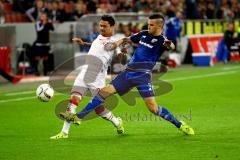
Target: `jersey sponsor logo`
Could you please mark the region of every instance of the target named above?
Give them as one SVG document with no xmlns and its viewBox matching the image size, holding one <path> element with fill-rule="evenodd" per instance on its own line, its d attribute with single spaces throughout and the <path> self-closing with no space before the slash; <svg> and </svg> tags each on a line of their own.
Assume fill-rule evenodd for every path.
<svg viewBox="0 0 240 160">
<path fill-rule="evenodd" d="M 140 40 L 139 43 L 149 48 L 153 48 L 153 45 L 151 45 Z"/>
</svg>

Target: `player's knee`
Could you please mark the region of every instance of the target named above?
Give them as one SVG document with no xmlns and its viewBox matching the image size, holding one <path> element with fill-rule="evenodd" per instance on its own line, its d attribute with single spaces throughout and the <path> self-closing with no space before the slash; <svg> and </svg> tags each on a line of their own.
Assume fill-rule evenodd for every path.
<svg viewBox="0 0 240 160">
<path fill-rule="evenodd" d="M 81 96 L 79 95 L 72 95 L 71 98 L 71 100 L 77 103 L 80 103 L 81 99 Z"/>
<path fill-rule="evenodd" d="M 99 93 L 102 97 L 102 98 L 106 98 L 114 94 L 115 92 L 116 94 L 116 92 L 115 88 L 111 85 L 109 85 L 105 87 L 100 90 Z"/>
<path fill-rule="evenodd" d="M 107 88 L 104 88 L 100 90 L 99 93 L 102 97 L 103 98 L 107 98 L 108 97 L 110 92 L 109 91 Z"/>
</svg>

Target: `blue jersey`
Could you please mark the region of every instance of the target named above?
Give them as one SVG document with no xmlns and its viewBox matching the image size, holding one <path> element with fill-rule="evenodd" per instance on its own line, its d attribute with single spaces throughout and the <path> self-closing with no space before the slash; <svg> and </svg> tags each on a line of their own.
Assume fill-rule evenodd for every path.
<svg viewBox="0 0 240 160">
<path fill-rule="evenodd" d="M 133 43 L 138 43 L 138 46 L 135 51 L 129 63 L 128 64 L 127 68 L 133 70 L 144 70 L 148 71 L 152 70 L 154 66 L 159 58 L 163 53 L 166 49 L 167 48 L 163 45 L 165 37 L 162 35 L 158 36 L 154 36 L 150 34 L 149 33 L 147 30 L 145 30 L 131 36 L 130 39 Z"/>
<path fill-rule="evenodd" d="M 176 41 L 178 37 L 179 38 L 180 38 L 181 28 L 181 20 L 175 17 L 171 18 L 166 22 L 166 29 L 165 33 L 166 37 L 170 40 Z"/>
</svg>

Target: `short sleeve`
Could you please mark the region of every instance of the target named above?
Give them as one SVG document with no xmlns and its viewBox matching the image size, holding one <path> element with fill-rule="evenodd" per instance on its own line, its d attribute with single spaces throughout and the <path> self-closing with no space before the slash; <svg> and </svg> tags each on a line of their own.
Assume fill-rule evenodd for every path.
<svg viewBox="0 0 240 160">
<path fill-rule="evenodd" d="M 138 43 L 140 40 L 143 34 L 144 34 L 148 31 L 145 30 L 143 31 L 141 31 L 131 36 L 130 35 L 130 40 L 134 43 Z"/>
</svg>

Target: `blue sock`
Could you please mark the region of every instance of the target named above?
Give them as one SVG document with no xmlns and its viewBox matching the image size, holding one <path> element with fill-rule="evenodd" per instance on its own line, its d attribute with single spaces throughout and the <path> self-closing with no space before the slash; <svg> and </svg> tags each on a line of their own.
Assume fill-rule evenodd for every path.
<svg viewBox="0 0 240 160">
<path fill-rule="evenodd" d="M 178 121 L 166 108 L 159 106 L 158 108 L 158 112 L 155 114 L 170 122 L 176 126 L 178 128 L 180 128 L 181 124 L 182 123 Z"/>
<path fill-rule="evenodd" d="M 103 103 L 104 103 L 105 100 L 98 94 L 92 99 L 93 100 L 89 103 L 88 103 L 86 107 L 79 112 L 77 113 L 77 117 L 81 119 L 83 119 L 87 114 L 95 109 Z"/>
</svg>

